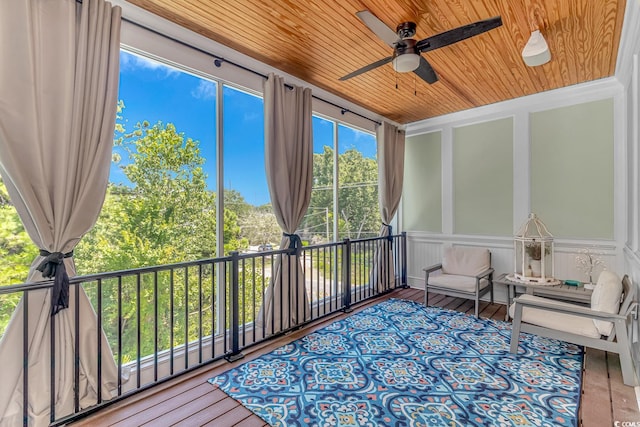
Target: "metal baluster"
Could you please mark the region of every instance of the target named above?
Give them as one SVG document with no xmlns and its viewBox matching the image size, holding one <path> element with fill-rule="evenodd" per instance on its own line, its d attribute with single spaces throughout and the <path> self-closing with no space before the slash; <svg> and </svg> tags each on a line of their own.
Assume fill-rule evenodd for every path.
<svg viewBox="0 0 640 427">
<path fill-rule="evenodd" d="M 203 311 L 202 302 L 202 264 L 199 264 L 198 267 L 198 340 L 199 338 L 198 347 L 198 360 L 200 365 L 203 360 L 202 350 L 203 342 L 202 344 L 203 330 L 202 317 Z"/>
<path fill-rule="evenodd" d="M 189 365 L 189 301 L 189 297 L 188 299 L 189 291 L 188 270 L 188 266 L 185 266 L 184 269 L 184 327 L 184 370 L 188 369 Z"/>
<path fill-rule="evenodd" d="M 28 334 L 29 326 L 29 291 L 23 291 L 23 335 L 22 339 L 23 343 L 23 394 L 22 398 L 23 412 L 23 425 L 28 427 L 29 391 L 29 338 Z"/>
<path fill-rule="evenodd" d="M 154 273 L 154 382 L 158 382 L 158 273 L 156 270 Z"/>
<path fill-rule="evenodd" d="M 122 309 L 122 276 L 118 274 L 117 281 L 117 302 L 118 324 L 117 343 L 118 363 L 117 361 L 118 375 L 117 383 L 118 391 L 118 396 L 122 395 L 122 336 L 123 332 Z"/>
<path fill-rule="evenodd" d="M 225 357 L 229 362 L 234 361 L 244 357 L 239 350 L 239 291 L 238 287 L 239 269 L 239 253 L 235 251 L 230 252 L 232 266 L 231 267 L 231 282 L 230 287 L 231 309 L 231 330 L 232 328 L 231 337 L 231 354 Z"/>
<path fill-rule="evenodd" d="M 136 364 L 137 368 L 136 373 L 136 383 L 138 389 L 141 385 L 141 312 L 140 314 L 141 306 L 140 296 L 141 292 L 141 274 L 137 272 L 136 277 L 136 341 L 137 345 L 136 354 Z"/>
<path fill-rule="evenodd" d="M 98 279 L 97 282 L 97 333 L 96 335 L 97 339 L 97 358 L 98 356 L 97 365 L 97 403 L 102 403 L 102 338 L 103 334 L 102 327 L 102 316 L 103 312 L 102 305 L 102 279 Z"/>
<path fill-rule="evenodd" d="M 351 281 L 350 276 L 351 270 L 350 266 L 351 252 L 351 246 L 350 239 L 346 238 L 343 242 L 344 243 L 343 256 L 344 293 L 344 297 L 343 310 L 346 312 L 352 311 L 350 310 L 351 300 Z"/>
<path fill-rule="evenodd" d="M 80 371 L 80 357 L 79 353 L 80 345 L 80 338 L 79 325 L 80 321 L 79 302 L 79 293 L 80 285 L 73 285 L 75 301 L 74 310 L 74 327 L 75 331 L 74 342 L 74 394 L 74 412 L 77 413 L 80 407 L 79 402 L 79 393 Z M 53 387 L 52 390 L 55 394 L 55 390 Z M 53 323 L 55 316 L 51 320 Z"/>
<path fill-rule="evenodd" d="M 174 329 L 175 325 L 174 319 L 175 315 L 174 298 L 174 276 L 175 272 L 172 267 L 170 270 L 170 287 L 169 291 L 170 295 L 170 302 L 169 300 L 170 308 L 170 357 L 170 364 L 169 368 L 170 372 L 170 376 L 174 374 Z"/>
<path fill-rule="evenodd" d="M 56 409 L 55 404 L 55 399 L 56 395 L 55 390 L 55 369 L 56 365 L 55 358 L 55 337 L 56 333 L 55 322 L 55 316 L 51 316 L 49 320 L 50 320 L 50 359 L 51 357 L 50 366 L 50 420 L 52 424 L 55 420 L 55 413 Z M 52 296 L 53 291 L 50 291 Z"/>
</svg>

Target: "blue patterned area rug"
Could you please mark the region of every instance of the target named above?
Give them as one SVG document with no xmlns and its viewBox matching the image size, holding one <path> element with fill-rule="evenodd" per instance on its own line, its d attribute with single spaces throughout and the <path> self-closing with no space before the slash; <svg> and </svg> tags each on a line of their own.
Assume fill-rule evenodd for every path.
<svg viewBox="0 0 640 427">
<path fill-rule="evenodd" d="M 517 357 L 509 353 L 511 323 L 480 319 L 457 312 L 433 307 L 426 308 L 417 302 L 392 299 L 373 306 L 209 380 L 272 426 L 489 426 L 576 426 L 581 384 L 582 348 L 565 342 L 524 334 Z"/>
</svg>

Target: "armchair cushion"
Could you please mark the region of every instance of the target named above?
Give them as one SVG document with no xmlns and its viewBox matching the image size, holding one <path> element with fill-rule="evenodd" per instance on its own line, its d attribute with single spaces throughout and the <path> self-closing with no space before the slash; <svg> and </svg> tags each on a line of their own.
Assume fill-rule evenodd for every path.
<svg viewBox="0 0 640 427">
<path fill-rule="evenodd" d="M 522 313 L 522 322 L 528 323 L 556 330 L 594 338 L 600 338 L 601 332 L 597 329 L 593 319 L 585 317 L 528 307 L 524 306 Z M 524 301 L 539 301 L 563 307 L 574 307 L 577 305 L 547 298 L 539 297 L 527 294 L 523 294 L 517 298 Z M 509 313 L 512 318 L 515 316 L 515 302 L 509 309 Z"/>
<path fill-rule="evenodd" d="M 430 286 L 442 287 L 459 291 L 470 292 L 475 292 L 476 288 L 476 281 L 475 277 L 459 275 L 445 274 L 436 275 L 430 276 L 429 281 Z M 489 285 L 489 281 L 486 279 L 481 279 L 479 289 L 482 289 Z"/>
<path fill-rule="evenodd" d="M 621 280 L 614 272 L 604 270 L 600 275 L 597 283 L 593 291 L 591 299 L 591 309 L 611 313 L 619 313 L 621 298 L 623 289 Z M 613 328 L 613 323 L 600 320 L 593 320 L 595 326 L 602 335 L 609 336 Z"/>
<path fill-rule="evenodd" d="M 469 276 L 475 276 L 487 270 L 491 265 L 490 251 L 488 249 L 469 247 L 450 247 L 445 249 L 442 264 L 442 273 L 447 274 Z M 473 288 L 475 290 L 475 283 Z"/>
</svg>

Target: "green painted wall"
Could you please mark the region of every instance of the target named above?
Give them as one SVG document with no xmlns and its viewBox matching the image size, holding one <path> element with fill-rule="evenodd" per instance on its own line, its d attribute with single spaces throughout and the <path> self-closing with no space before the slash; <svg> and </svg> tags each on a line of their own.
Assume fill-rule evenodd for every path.
<svg viewBox="0 0 640 427">
<path fill-rule="evenodd" d="M 405 144 L 405 163 L 403 197 L 403 226 L 404 230 L 438 232 L 442 232 L 442 176 L 441 143 L 441 131 L 408 137 Z"/>
<path fill-rule="evenodd" d="M 455 128 L 453 136 L 454 233 L 461 234 L 502 235 L 507 236 L 513 234 L 513 118 L 508 118 Z"/>
<path fill-rule="evenodd" d="M 531 114 L 531 208 L 545 223 L 553 236 L 565 238 L 590 238 L 614 239 L 614 180 L 613 99 L 607 99 L 573 106 L 544 111 Z"/>
</svg>

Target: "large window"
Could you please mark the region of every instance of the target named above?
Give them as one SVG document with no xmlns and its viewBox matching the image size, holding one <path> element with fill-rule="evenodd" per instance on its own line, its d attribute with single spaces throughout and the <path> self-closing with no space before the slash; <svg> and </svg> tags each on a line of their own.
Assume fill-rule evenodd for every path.
<svg viewBox="0 0 640 427">
<path fill-rule="evenodd" d="M 79 274 L 85 274 L 134 268 L 141 266 L 166 264 L 215 256 L 216 212 L 215 208 L 216 166 L 215 138 L 216 132 L 216 83 L 141 56 L 121 50 L 121 64 L 119 94 L 119 107 L 113 159 L 107 196 L 97 225 L 81 242 L 75 254 Z"/>
<path fill-rule="evenodd" d="M 313 121 L 314 151 L 312 195 L 309 210 L 300 228 L 303 238 L 314 243 L 347 238 L 355 239 L 375 236 L 380 232 L 380 217 L 378 203 L 378 175 L 376 155 L 376 141 L 374 135 L 325 118 L 314 116 Z"/>
<path fill-rule="evenodd" d="M 75 252 L 78 275 L 131 269 L 144 266 L 161 265 L 225 255 L 232 251 L 255 251 L 278 248 L 282 234 L 271 208 L 264 167 L 264 124 L 263 99 L 255 90 L 243 90 L 210 78 L 189 68 L 183 69 L 122 49 L 118 107 L 112 164 L 106 198 L 96 226 L 82 239 Z M 380 226 L 377 197 L 376 143 L 374 135 L 329 118 L 313 116 L 313 188 L 309 210 L 299 229 L 305 244 L 327 242 L 345 238 L 361 238 L 377 234 Z M 37 251 L 24 230 L 0 180 L 0 254 L 5 262 L 0 270 L 0 286 L 23 282 Z M 6 323 L 17 301 L 5 299 L 0 316 L 0 329 Z M 218 213 L 220 191 L 224 194 L 224 213 Z M 152 304 L 142 301 L 141 312 L 152 310 Z M 176 305 L 176 311 L 192 312 L 185 301 L 185 307 Z M 123 293 L 132 291 L 123 283 Z M 143 293 L 149 284 L 141 283 Z M 160 281 L 160 294 L 164 284 Z"/>
<path fill-rule="evenodd" d="M 338 209 L 339 239 L 347 238 L 355 239 L 375 236 L 379 234 L 381 223 L 378 201 L 378 173 L 376 155 L 376 143 L 375 136 L 341 124 L 338 128 L 338 171 L 339 196 Z"/>
<path fill-rule="evenodd" d="M 225 85 L 223 89 L 223 120 L 224 174 L 224 199 L 225 215 L 224 219 L 225 239 L 225 254 L 230 250 L 240 250 L 257 251 L 277 247 L 281 238 L 281 231 L 271 207 L 265 169 L 264 144 L 264 106 L 263 97 Z M 238 240 L 228 238 L 233 235 L 236 222 L 241 238 Z"/>
</svg>

